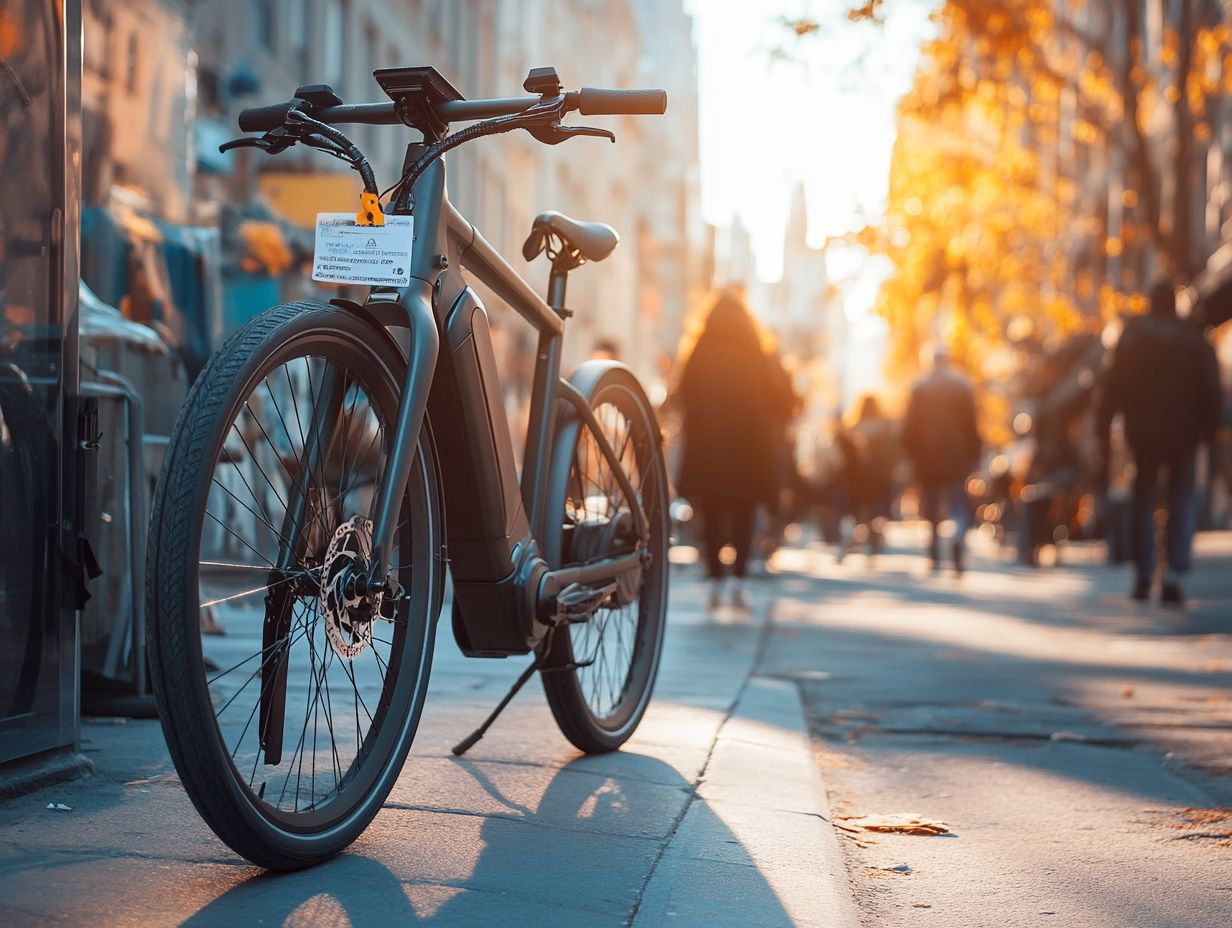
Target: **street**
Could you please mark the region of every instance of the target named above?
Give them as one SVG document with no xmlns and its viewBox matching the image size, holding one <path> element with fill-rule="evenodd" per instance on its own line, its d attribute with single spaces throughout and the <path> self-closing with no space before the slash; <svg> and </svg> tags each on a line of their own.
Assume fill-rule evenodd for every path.
<svg viewBox="0 0 1232 928">
<path fill-rule="evenodd" d="M 892 552 L 871 569 L 856 555 L 837 570 L 827 555 L 784 551 L 779 561 L 809 574 L 809 581 L 786 573 L 778 587 L 771 638 L 760 672 L 799 680 L 836 816 L 914 812 L 949 825 L 956 838 L 840 832 L 862 918 L 866 924 L 1161 926 L 1226 925 L 1232 895 L 1232 540 L 1225 534 L 1202 536 L 1185 612 L 1128 601 L 1129 572 L 1105 566 L 1101 547 L 1066 549 L 1062 567 L 1033 571 L 989 562 L 987 548 L 963 578 L 925 575 L 921 558 Z M 919 537 L 908 531 L 898 538 L 901 545 Z"/>
<path fill-rule="evenodd" d="M 837 567 L 830 551 L 807 543 L 781 550 L 753 591 L 753 610 L 706 613 L 696 565 L 675 567 L 667 649 L 650 715 L 624 752 L 579 758 L 558 734 L 537 686 L 531 685 L 464 760 L 447 749 L 479 722 L 523 665 L 519 661 L 464 661 L 442 627 L 428 707 L 404 774 L 374 825 L 346 854 L 313 870 L 266 876 L 227 851 L 197 817 L 171 770 L 156 722 L 96 719 L 83 725 L 83 747 L 97 768 L 93 776 L 14 799 L 0 806 L 0 923 L 7 925 L 469 924 L 530 925 L 984 925 L 1217 926 L 1232 902 L 1231 635 L 1232 537 L 1201 535 L 1189 606 L 1183 613 L 1127 602 L 1125 574 L 1102 564 L 1099 547 L 1066 549 L 1063 565 L 1034 571 L 1009 565 L 994 548 L 976 546 L 972 569 L 962 578 L 926 575 L 914 526 L 903 526 L 874 565 L 855 554 Z M 946 823 L 952 834 L 934 837 L 854 831 L 848 817 L 908 812 Z"/>
</svg>

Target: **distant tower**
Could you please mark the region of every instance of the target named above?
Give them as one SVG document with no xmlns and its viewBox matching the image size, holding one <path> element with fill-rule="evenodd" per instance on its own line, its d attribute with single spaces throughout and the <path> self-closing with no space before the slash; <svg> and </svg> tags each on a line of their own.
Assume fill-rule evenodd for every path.
<svg viewBox="0 0 1232 928">
<path fill-rule="evenodd" d="M 727 246 L 722 269 L 718 276 L 718 282 L 723 286 L 739 285 L 747 288 L 753 284 L 755 275 L 755 262 L 750 233 L 737 214 L 733 219 L 727 235 Z"/>
</svg>

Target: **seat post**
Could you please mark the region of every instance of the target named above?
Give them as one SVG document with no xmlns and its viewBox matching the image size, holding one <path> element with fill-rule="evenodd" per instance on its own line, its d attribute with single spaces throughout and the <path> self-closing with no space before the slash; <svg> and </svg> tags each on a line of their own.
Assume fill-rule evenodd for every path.
<svg viewBox="0 0 1232 928">
<path fill-rule="evenodd" d="M 571 268 L 560 265 L 554 261 L 549 280 L 547 303 L 555 311 L 559 314 L 565 309 L 566 288 L 568 272 Z"/>
</svg>

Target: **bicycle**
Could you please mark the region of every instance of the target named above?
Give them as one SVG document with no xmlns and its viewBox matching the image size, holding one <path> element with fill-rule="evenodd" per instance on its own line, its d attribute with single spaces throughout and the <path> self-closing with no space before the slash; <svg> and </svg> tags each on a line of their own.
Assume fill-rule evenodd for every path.
<svg viewBox="0 0 1232 928">
<path fill-rule="evenodd" d="M 175 427 L 155 493 L 148 544 L 148 641 L 152 680 L 168 747 L 185 790 L 208 825 L 238 854 L 268 869 L 296 869 L 324 860 L 354 841 L 377 813 L 402 769 L 422 712 L 448 568 L 453 581 L 453 635 L 467 657 L 533 654 L 533 661 L 489 720 L 454 752 L 467 749 L 535 671 L 562 733 L 583 752 L 614 751 L 630 737 L 648 707 L 662 649 L 667 590 L 668 490 L 658 424 L 634 373 L 616 361 L 587 362 L 567 381 L 560 373 L 567 275 L 583 263 L 603 260 L 620 241 L 614 229 L 548 212 L 537 217 L 522 253 L 528 261 L 545 252 L 552 263 L 547 298 L 540 298 L 447 199 L 444 152 L 473 139 L 523 128 L 548 145 L 582 135 L 615 138 L 605 130 L 561 125 L 563 115 L 663 114 L 664 91 L 564 90 L 553 68 L 531 70 L 521 98 L 466 100 L 431 67 L 374 71 L 391 102 L 347 105 L 326 85 L 300 86 L 290 102 L 241 112 L 240 130 L 261 133 L 224 144 L 276 154 L 300 143 L 348 161 L 364 182 L 355 227 L 384 225 L 386 214 L 370 163 L 335 124 L 404 125 L 418 130 L 388 201 L 388 218 L 412 216 L 413 236 L 404 286 L 374 286 L 364 301 L 296 302 L 269 309 L 232 334 L 197 377 Z M 472 272 L 539 332 L 525 449 L 519 474 L 484 307 L 458 268 Z"/>
</svg>

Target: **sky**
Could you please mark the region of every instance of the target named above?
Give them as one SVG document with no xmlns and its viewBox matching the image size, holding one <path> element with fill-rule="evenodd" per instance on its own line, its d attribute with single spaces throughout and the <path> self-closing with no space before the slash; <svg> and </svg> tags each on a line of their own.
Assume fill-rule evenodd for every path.
<svg viewBox="0 0 1232 928">
<path fill-rule="evenodd" d="M 702 205 L 707 221 L 725 228 L 737 214 L 752 236 L 759 278 L 773 281 L 782 275 L 782 235 L 795 189 L 802 183 L 806 192 L 809 243 L 818 247 L 828 235 L 840 234 L 878 219 L 884 207 L 895 128 L 895 104 L 910 86 L 921 41 L 929 35 L 928 13 L 932 5 L 924 0 L 888 0 L 885 24 L 851 23 L 843 16 L 854 0 L 685 0 L 685 8 L 694 18 L 700 84 Z M 855 256 L 836 256 L 839 274 L 850 277 L 848 316 L 871 305 L 877 286 Z M 820 32 L 800 39 L 781 23 L 783 18 L 806 16 L 823 24 Z"/>
</svg>

